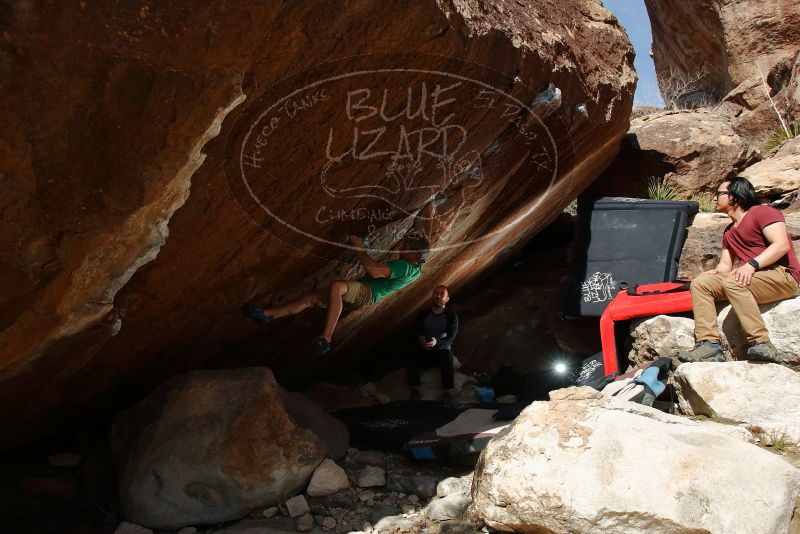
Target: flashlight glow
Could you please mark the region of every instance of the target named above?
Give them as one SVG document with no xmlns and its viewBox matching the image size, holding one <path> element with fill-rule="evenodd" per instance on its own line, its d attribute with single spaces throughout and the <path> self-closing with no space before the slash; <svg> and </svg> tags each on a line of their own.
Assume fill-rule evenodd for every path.
<svg viewBox="0 0 800 534">
<path fill-rule="evenodd" d="M 563 374 L 566 372 L 567 368 L 565 364 L 560 362 L 555 365 L 554 369 L 556 373 Z"/>
</svg>

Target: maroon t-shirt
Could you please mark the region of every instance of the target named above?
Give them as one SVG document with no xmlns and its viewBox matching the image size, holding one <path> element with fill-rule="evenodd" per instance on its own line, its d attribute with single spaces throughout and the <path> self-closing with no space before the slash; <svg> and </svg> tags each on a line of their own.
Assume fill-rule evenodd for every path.
<svg viewBox="0 0 800 534">
<path fill-rule="evenodd" d="M 734 258 L 738 258 L 740 262 L 744 263 L 759 255 L 770 245 L 763 233 L 763 229 L 769 225 L 778 222 L 786 222 L 780 210 L 764 205 L 758 205 L 750 208 L 737 227 L 733 227 L 733 223 L 727 226 L 723 234 L 722 246 L 730 251 Z M 792 241 L 787 232 L 790 246 L 789 252 L 773 264 L 784 266 L 800 284 L 800 263 L 797 259 Z"/>
</svg>

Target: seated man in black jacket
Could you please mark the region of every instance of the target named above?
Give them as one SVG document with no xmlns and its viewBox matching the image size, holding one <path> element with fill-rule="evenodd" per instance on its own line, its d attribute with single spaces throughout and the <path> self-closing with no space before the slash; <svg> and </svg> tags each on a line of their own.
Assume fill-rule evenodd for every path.
<svg viewBox="0 0 800 534">
<path fill-rule="evenodd" d="M 441 372 L 441 384 L 444 391 L 443 400 L 449 399 L 449 392 L 454 386 L 454 366 L 451 346 L 458 329 L 458 319 L 456 313 L 450 308 L 446 308 L 449 297 L 449 292 L 445 286 L 439 285 L 433 290 L 431 307 L 422 310 L 417 316 L 416 327 L 418 340 L 417 349 L 412 351 L 408 368 L 408 378 L 411 389 L 411 400 L 419 400 L 420 373 L 422 369 L 434 366 L 440 367 Z"/>
</svg>

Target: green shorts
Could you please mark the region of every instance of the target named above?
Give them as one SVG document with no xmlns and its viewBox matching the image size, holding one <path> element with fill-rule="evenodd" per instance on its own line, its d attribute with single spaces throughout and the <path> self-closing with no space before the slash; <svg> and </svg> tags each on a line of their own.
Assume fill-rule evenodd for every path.
<svg viewBox="0 0 800 534">
<path fill-rule="evenodd" d="M 353 309 L 359 309 L 373 304 L 371 288 L 364 283 L 357 281 L 348 281 L 348 287 L 347 291 L 343 296 L 343 303 Z M 330 287 L 325 287 L 317 290 L 316 293 L 321 307 L 327 307 L 330 299 Z"/>
</svg>

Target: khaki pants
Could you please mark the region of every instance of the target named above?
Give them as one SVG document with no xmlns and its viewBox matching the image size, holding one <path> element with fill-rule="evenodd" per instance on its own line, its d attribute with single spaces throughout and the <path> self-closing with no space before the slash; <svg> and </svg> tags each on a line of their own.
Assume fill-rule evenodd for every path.
<svg viewBox="0 0 800 534">
<path fill-rule="evenodd" d="M 760 271 L 755 272 L 748 287 L 740 286 L 732 275 L 728 274 L 701 275 L 693 280 L 690 287 L 695 324 L 695 337 L 697 341 L 719 342 L 720 337 L 717 321 L 716 301 L 729 301 L 738 318 L 750 344 L 769 341 L 768 331 L 761 315 L 758 305 L 794 297 L 798 291 L 798 283 L 783 266 L 769 266 Z"/>
<path fill-rule="evenodd" d="M 348 281 L 348 290 L 342 298 L 344 304 L 353 309 L 360 309 L 372 304 L 372 292 L 369 286 L 359 281 Z M 328 306 L 330 301 L 330 290 L 328 286 L 317 290 L 317 295 L 320 306 L 324 308 Z"/>
</svg>

